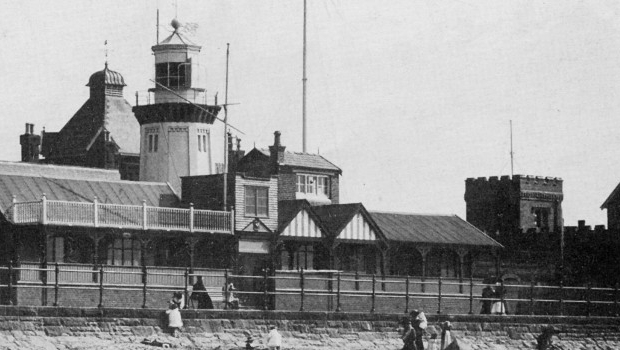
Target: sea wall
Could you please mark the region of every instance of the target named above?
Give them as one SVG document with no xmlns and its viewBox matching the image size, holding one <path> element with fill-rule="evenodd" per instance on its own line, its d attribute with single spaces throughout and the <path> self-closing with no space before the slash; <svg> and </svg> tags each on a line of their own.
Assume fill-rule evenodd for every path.
<svg viewBox="0 0 620 350">
<path fill-rule="evenodd" d="M 402 347 L 398 329 L 402 315 L 351 313 L 248 311 L 203 311 L 183 310 L 184 326 L 181 337 L 175 338 L 167 331 L 165 312 L 156 309 L 69 308 L 0 306 L 0 349 L 94 349 L 98 348 L 139 349 L 153 347 L 139 344 L 144 338 L 155 338 L 181 348 L 194 349 L 229 349 L 245 347 L 246 331 L 254 337 L 254 345 L 261 345 L 270 325 L 277 325 L 284 338 L 284 348 L 299 349 L 398 349 Z M 430 340 L 430 334 L 439 332 L 438 322 L 449 320 L 453 324 L 452 336 L 473 349 L 535 349 L 537 337 L 545 327 L 553 326 L 559 333 L 553 340 L 564 349 L 620 349 L 620 319 L 608 317 L 586 318 L 582 317 L 445 315 L 428 314 L 429 325 L 426 339 L 427 345 Z"/>
</svg>

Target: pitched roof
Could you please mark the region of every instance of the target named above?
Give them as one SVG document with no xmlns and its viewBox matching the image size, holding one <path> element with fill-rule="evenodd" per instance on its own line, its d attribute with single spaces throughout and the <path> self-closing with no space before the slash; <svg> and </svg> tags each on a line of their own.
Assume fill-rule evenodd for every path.
<svg viewBox="0 0 620 350">
<path fill-rule="evenodd" d="M 283 160 L 280 165 L 309 168 L 317 169 L 330 170 L 342 173 L 341 169 L 326 159 L 322 156 L 317 154 L 306 153 L 300 152 L 291 152 L 285 151 L 284 154 Z M 259 149 L 260 152 L 267 156 L 270 156 L 270 151 L 265 149 Z"/>
<path fill-rule="evenodd" d="M 369 212 L 383 233 L 389 241 L 422 243 L 437 244 L 450 244 L 484 246 L 502 247 L 500 244 L 472 225 L 455 215 L 433 215 L 379 212 Z"/>
<path fill-rule="evenodd" d="M 52 178 L 73 179 L 88 179 L 94 181 L 116 181 L 120 180 L 120 175 L 119 171 L 115 169 L 111 170 L 106 169 L 59 165 L 53 165 L 32 163 L 18 162 L 0 161 L 0 174 L 5 175 L 11 175 L 32 176 Z"/>
<path fill-rule="evenodd" d="M 85 155 L 94 139 L 100 136 L 103 129 L 109 131 L 112 139 L 120 148 L 120 152 L 131 154 L 140 154 L 140 127 L 129 104 L 123 97 L 111 96 L 106 96 L 101 100 L 90 98 L 84 104 L 57 134 L 53 140 L 47 140 L 43 136 L 43 142 L 45 147 L 51 147 L 50 158 Z M 55 142 L 50 146 L 49 142 Z"/>
<path fill-rule="evenodd" d="M 304 208 L 319 226 L 320 224 L 318 218 L 313 210 L 313 208 L 307 200 L 302 199 L 300 200 L 282 200 L 278 202 L 278 213 L 279 231 L 285 228 L 297 215 Z"/>
<path fill-rule="evenodd" d="M 56 200 L 78 202 L 92 202 L 96 196 L 100 203 L 128 205 L 141 205 L 144 199 L 148 206 L 175 206 L 179 202 L 178 198 L 171 188 L 165 183 L 152 183 L 146 182 L 101 180 L 86 175 L 82 177 L 72 175 L 63 177 L 58 174 L 54 177 L 43 174 L 20 175 L 10 174 L 0 174 L 0 209 L 3 213 L 12 205 L 13 195 L 20 202 L 41 200 L 44 193 L 49 200 Z M 4 168 L 0 163 L 0 169 Z"/>
<path fill-rule="evenodd" d="M 601 206 L 600 208 L 603 209 L 607 209 L 610 202 L 614 200 L 617 196 L 620 191 L 620 183 L 619 183 L 610 194 Z"/>
</svg>

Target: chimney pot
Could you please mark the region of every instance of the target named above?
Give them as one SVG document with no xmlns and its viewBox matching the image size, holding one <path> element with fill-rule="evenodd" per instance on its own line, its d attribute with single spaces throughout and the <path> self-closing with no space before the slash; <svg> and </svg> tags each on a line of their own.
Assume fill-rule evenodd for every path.
<svg viewBox="0 0 620 350">
<path fill-rule="evenodd" d="M 274 146 L 278 147 L 279 146 L 281 145 L 280 140 L 281 132 L 279 131 L 275 131 L 274 134 Z"/>
</svg>

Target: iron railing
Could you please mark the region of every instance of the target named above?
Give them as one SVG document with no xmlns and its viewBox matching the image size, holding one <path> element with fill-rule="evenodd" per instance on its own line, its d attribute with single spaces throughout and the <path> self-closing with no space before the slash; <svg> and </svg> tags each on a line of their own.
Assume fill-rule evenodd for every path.
<svg viewBox="0 0 620 350">
<path fill-rule="evenodd" d="M 489 286 L 474 278 L 464 280 L 436 277 L 363 275 L 338 271 L 264 271 L 259 275 L 235 275 L 224 269 L 120 266 L 109 266 L 51 263 L 47 264 L 23 263 L 18 266 L 12 264 L 0 267 L 2 303 L 40 304 L 40 298 L 27 299 L 17 296 L 21 288 L 29 289 L 37 288 L 46 295 L 45 305 L 75 304 L 72 298 L 84 302 L 76 291 L 90 291 L 92 303 L 98 306 L 109 306 L 111 296 L 124 300 L 140 300 L 143 307 L 153 307 L 153 294 L 159 297 L 158 306 L 164 304 L 173 292 L 183 292 L 187 301 L 192 293 L 192 284 L 198 276 L 202 277 L 216 308 L 229 308 L 231 304 L 224 303 L 232 294 L 239 299 L 242 308 L 307 311 L 311 310 L 395 313 L 400 314 L 409 312 L 415 308 L 431 313 L 469 314 L 478 313 L 481 303 L 506 303 L 510 314 L 527 315 L 616 316 L 620 315 L 620 294 L 617 286 L 613 288 L 604 288 L 589 286 L 553 286 L 536 283 L 501 285 L 505 292 L 493 298 L 480 297 L 483 288 Z M 236 289 L 230 291 L 226 287 L 234 282 Z"/>
</svg>

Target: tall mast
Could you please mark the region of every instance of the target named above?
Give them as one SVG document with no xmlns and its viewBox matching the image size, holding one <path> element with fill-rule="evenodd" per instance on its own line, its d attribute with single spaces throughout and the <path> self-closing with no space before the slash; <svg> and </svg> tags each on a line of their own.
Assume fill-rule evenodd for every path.
<svg viewBox="0 0 620 350">
<path fill-rule="evenodd" d="M 226 60 L 226 72 L 225 91 L 224 114 L 224 162 L 223 185 L 223 210 L 226 211 L 227 209 L 227 186 L 228 164 L 228 124 L 227 117 L 228 95 L 229 69 L 229 43 L 227 43 Z"/>
<path fill-rule="evenodd" d="M 307 2 L 308 1 L 304 0 L 303 23 L 303 71 L 302 84 L 303 88 L 302 107 L 302 117 L 303 121 L 302 130 L 302 135 L 303 145 L 302 149 L 305 154 L 307 147 L 306 122 L 306 84 L 307 80 L 306 75 L 306 16 Z"/>
<path fill-rule="evenodd" d="M 159 43 L 159 10 L 157 7 L 156 22 L 156 45 L 160 44 Z"/>
<path fill-rule="evenodd" d="M 512 120 L 510 120 L 510 148 L 511 166 L 511 177 L 514 176 L 514 160 L 513 143 L 512 124 Z"/>
</svg>

